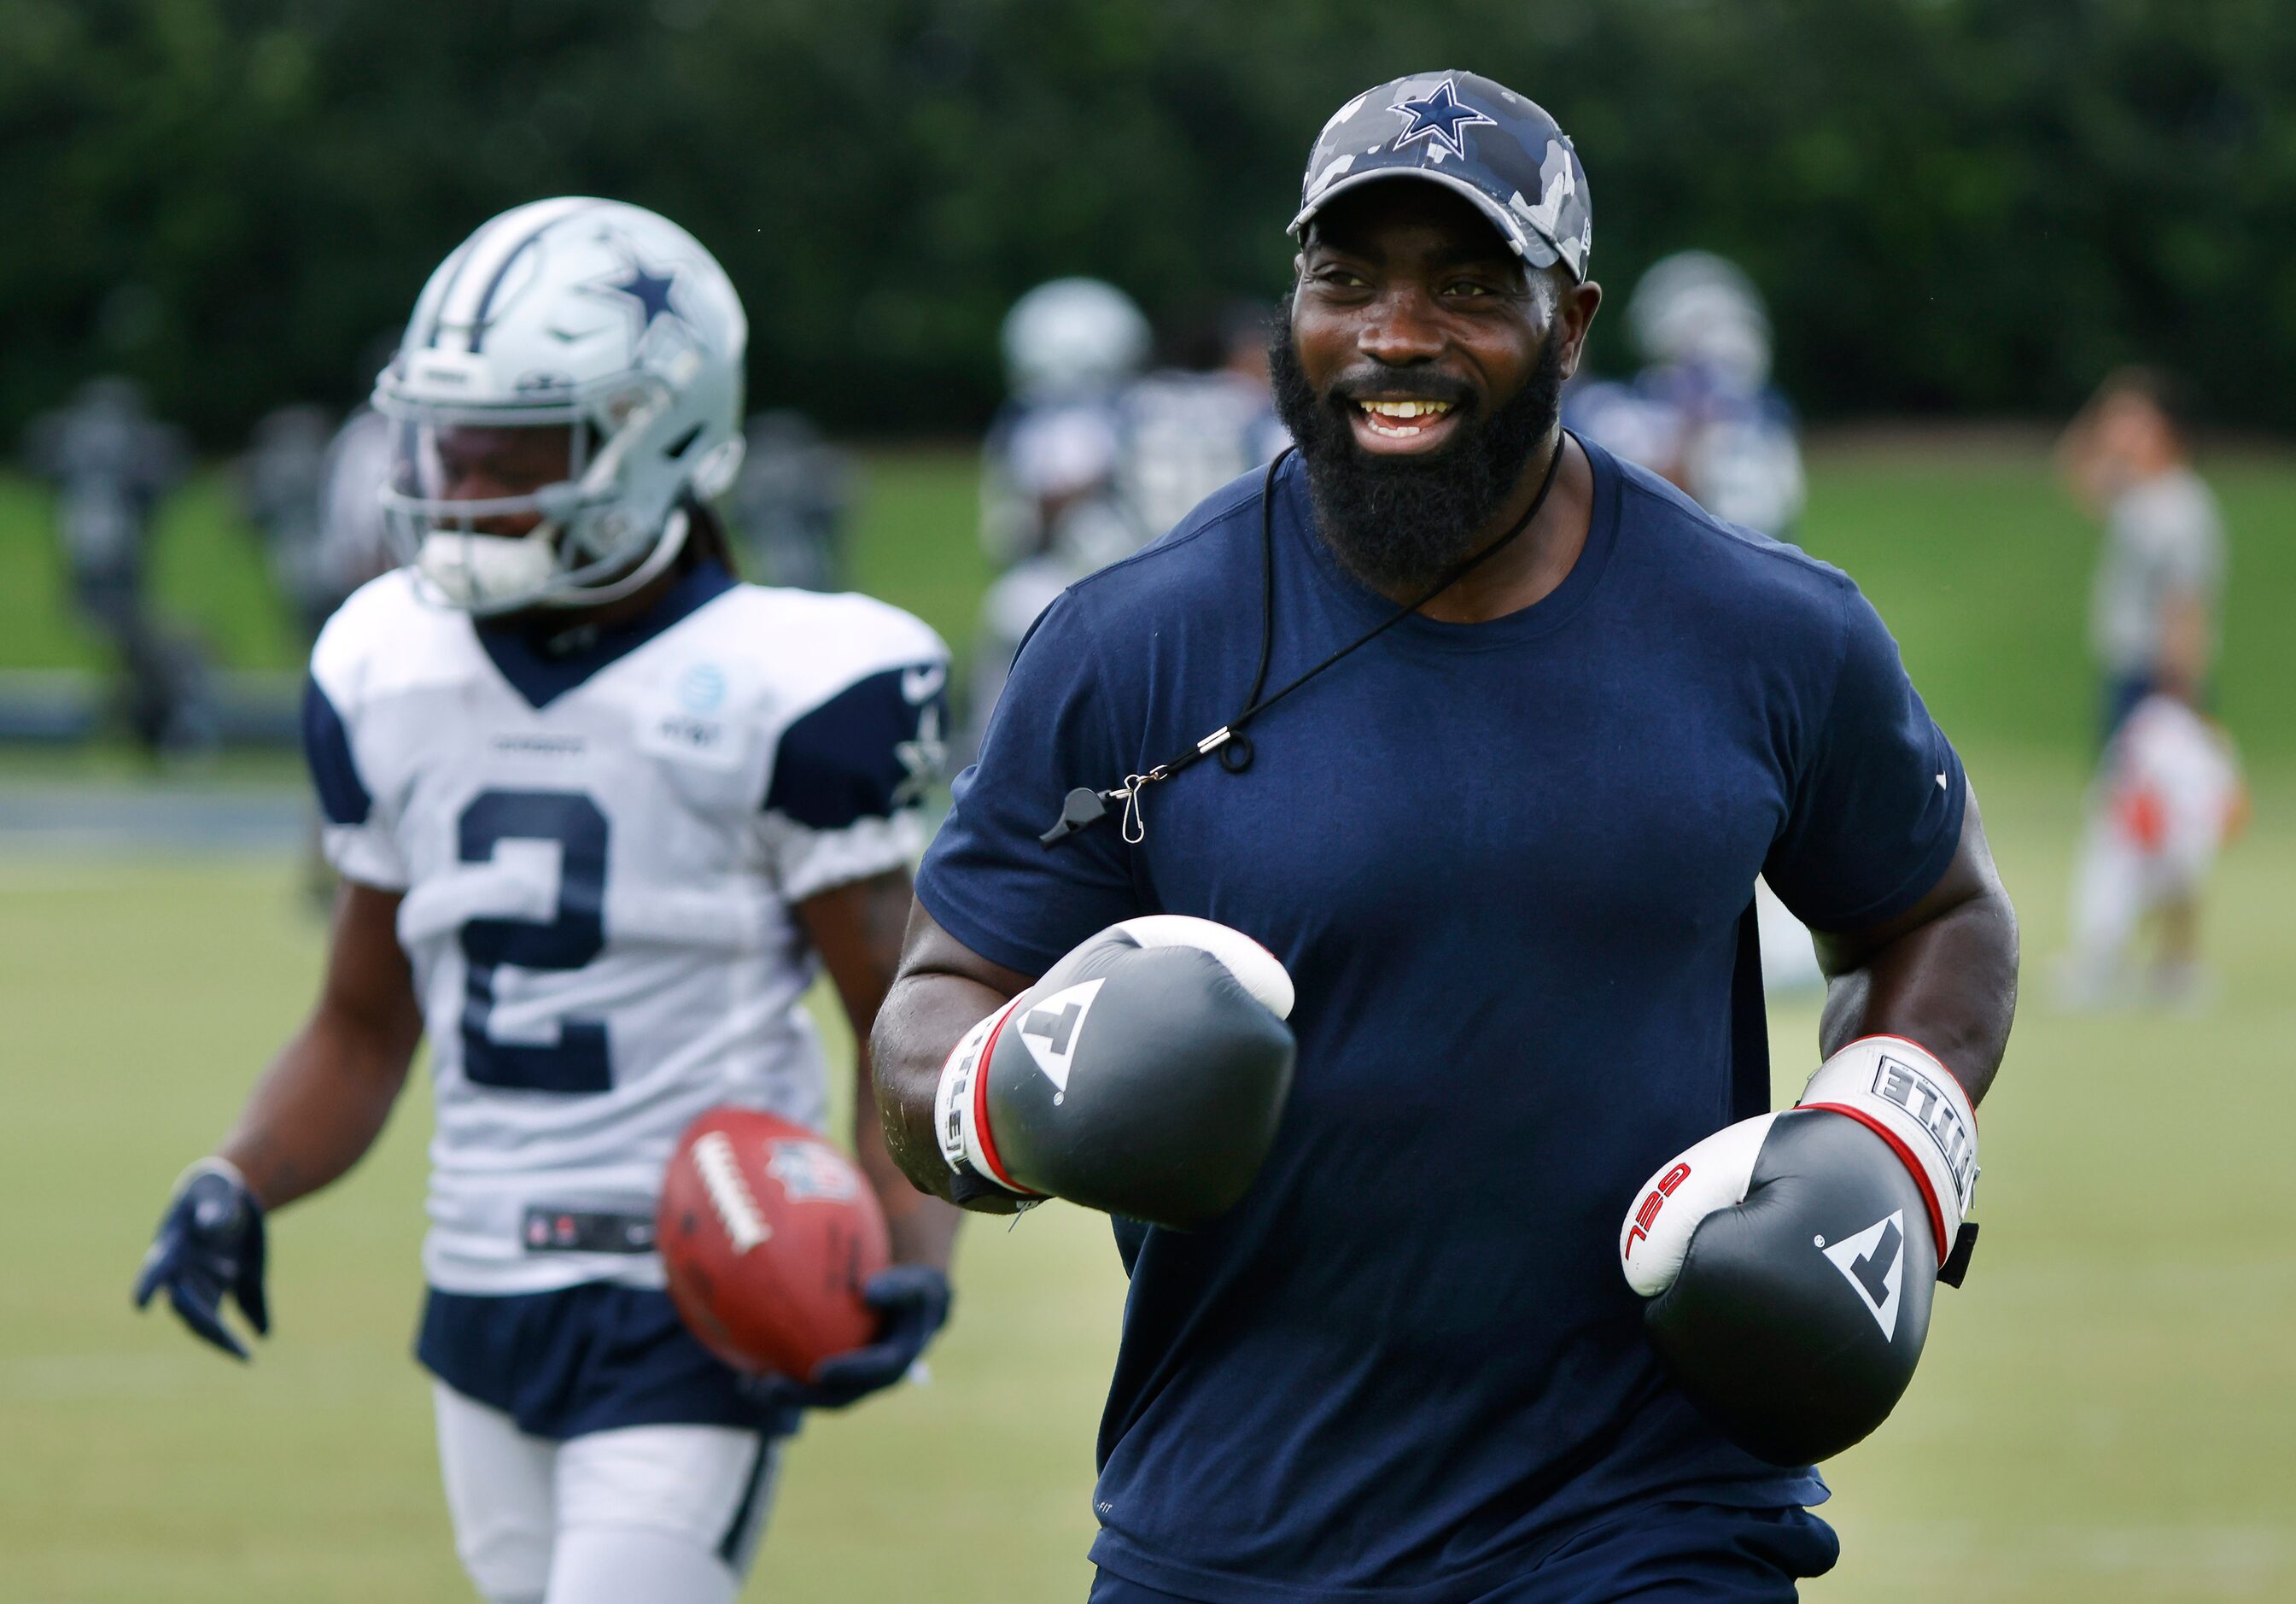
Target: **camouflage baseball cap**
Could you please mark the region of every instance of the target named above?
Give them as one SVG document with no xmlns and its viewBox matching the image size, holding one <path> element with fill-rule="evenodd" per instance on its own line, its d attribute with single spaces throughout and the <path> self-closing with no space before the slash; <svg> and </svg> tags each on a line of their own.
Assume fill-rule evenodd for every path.
<svg viewBox="0 0 2296 1604">
<path fill-rule="evenodd" d="M 1300 210 L 1288 231 L 1298 236 L 1319 210 L 1340 194 L 1374 180 L 1407 177 L 1431 180 L 1461 193 L 1484 213 L 1530 267 L 1542 267 L 1562 260 L 1576 279 L 1585 280 L 1591 245 L 1591 210 L 1587 177 L 1575 149 L 1552 117 L 1536 103 L 1485 77 L 1451 70 L 1406 76 L 1359 95 L 1328 119 L 1310 152 Z"/>
</svg>

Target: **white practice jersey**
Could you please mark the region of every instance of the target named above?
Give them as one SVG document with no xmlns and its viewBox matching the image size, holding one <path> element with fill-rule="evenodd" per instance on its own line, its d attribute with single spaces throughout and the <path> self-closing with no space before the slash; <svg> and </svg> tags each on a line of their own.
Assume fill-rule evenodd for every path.
<svg viewBox="0 0 2296 1604">
<path fill-rule="evenodd" d="M 2116 731 L 2106 753 L 2103 775 L 2107 826 L 2130 851 L 2156 864 L 2161 876 L 2179 887 L 2197 884 L 2243 813 L 2244 786 L 2237 754 L 2227 735 L 2185 703 L 2157 693 L 2142 700 Z"/>
<path fill-rule="evenodd" d="M 911 863 L 922 838 L 916 807 L 939 765 L 947 654 L 937 636 L 910 615 L 866 597 L 742 586 L 709 567 L 691 572 L 646 620 L 550 658 L 520 637 L 422 602 L 405 570 L 366 584 L 331 620 L 315 648 L 304 727 L 332 863 L 350 880 L 405 893 L 398 918 L 430 1042 L 437 1107 L 424 1266 L 432 1286 L 465 1294 L 535 1293 L 600 1279 L 660 1286 L 655 1256 L 547 1240 L 553 1219 L 652 1215 L 664 1164 L 685 1125 L 720 1102 L 765 1108 L 817 1129 L 824 1119 L 824 1057 L 800 1004 L 817 966 L 792 909 L 818 892 Z"/>
<path fill-rule="evenodd" d="M 2106 540 L 2091 595 L 2091 635 L 2094 650 L 2107 673 L 2119 677 L 2152 677 L 2159 670 L 2170 602 L 2185 595 L 2197 599 L 2208 612 L 2212 637 L 2225 580 L 2227 547 L 2218 504 L 2207 485 L 2192 470 L 2180 466 L 2129 489 L 2114 500 L 2107 517 Z"/>
</svg>

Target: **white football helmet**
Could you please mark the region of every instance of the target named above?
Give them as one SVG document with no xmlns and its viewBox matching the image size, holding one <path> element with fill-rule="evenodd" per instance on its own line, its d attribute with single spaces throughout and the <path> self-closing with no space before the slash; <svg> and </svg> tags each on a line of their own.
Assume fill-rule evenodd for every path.
<svg viewBox="0 0 2296 1604">
<path fill-rule="evenodd" d="M 1015 302 L 1004 321 L 1001 338 L 1011 393 L 1036 399 L 1115 386 L 1135 375 L 1149 355 L 1152 340 L 1148 321 L 1128 294 L 1101 280 L 1070 276 L 1048 282 L 1028 292 Z"/>
<path fill-rule="evenodd" d="M 1628 300 L 1626 313 L 1632 339 L 1646 360 L 1657 364 L 1703 366 L 1748 389 L 1759 389 L 1767 379 L 1771 364 L 1771 326 L 1759 291 L 1740 267 L 1715 253 L 1693 250 L 1673 253 L 1652 265 L 1639 280 Z"/>
<path fill-rule="evenodd" d="M 683 498 L 711 499 L 729 488 L 740 465 L 746 319 L 737 294 L 717 260 L 686 232 L 650 210 L 614 201 L 565 196 L 521 205 L 487 222 L 444 261 L 423 288 L 396 356 L 376 382 L 374 407 L 398 425 L 392 480 L 381 497 L 395 546 L 436 601 L 479 615 L 537 606 L 587 606 L 631 594 L 668 566 L 687 538 Z M 565 476 L 525 493 L 476 499 L 451 497 L 439 447 L 454 429 L 562 428 L 568 439 Z M 526 533 L 498 533 L 502 520 L 540 519 Z"/>
</svg>

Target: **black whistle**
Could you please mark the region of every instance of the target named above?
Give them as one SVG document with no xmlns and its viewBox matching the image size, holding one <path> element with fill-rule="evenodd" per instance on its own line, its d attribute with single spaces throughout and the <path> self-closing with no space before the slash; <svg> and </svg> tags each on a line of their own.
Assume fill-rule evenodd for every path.
<svg viewBox="0 0 2296 1604">
<path fill-rule="evenodd" d="M 1051 828 L 1040 834 L 1040 843 L 1049 847 L 1071 834 L 1087 827 L 1106 816 L 1107 807 L 1102 794 L 1088 787 L 1078 787 L 1069 792 L 1064 798 L 1060 818 Z"/>
</svg>

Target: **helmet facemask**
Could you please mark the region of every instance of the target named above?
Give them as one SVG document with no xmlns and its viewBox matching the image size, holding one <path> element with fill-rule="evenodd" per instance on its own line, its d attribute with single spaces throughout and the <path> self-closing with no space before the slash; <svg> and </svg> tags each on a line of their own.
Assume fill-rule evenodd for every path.
<svg viewBox="0 0 2296 1604">
<path fill-rule="evenodd" d="M 429 600 L 465 612 L 496 615 L 536 607 L 586 608 L 629 596 L 669 568 L 687 537 L 686 507 L 727 491 L 742 460 L 741 393 L 747 321 L 724 270 L 693 237 L 656 214 L 617 202 L 570 195 L 529 203 L 488 220 L 443 262 L 425 286 L 395 358 L 378 378 L 373 404 L 398 425 L 394 474 L 381 498 L 394 547 Z"/>
<path fill-rule="evenodd" d="M 627 596 L 662 572 L 679 552 L 686 531 L 678 498 L 690 481 L 729 478 L 739 441 L 726 465 L 688 463 L 698 432 L 691 424 L 678 430 L 668 388 L 646 375 L 629 375 L 594 396 L 559 405 L 463 408 L 384 399 L 384 408 L 399 424 L 391 479 L 381 498 L 394 545 L 435 602 L 483 616 L 537 606 L 589 606 Z M 457 488 L 474 478 L 533 487 L 470 497 Z"/>
</svg>

